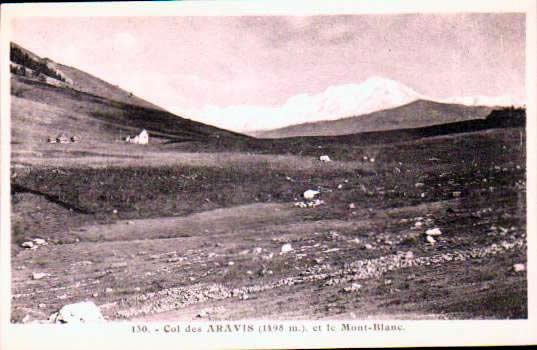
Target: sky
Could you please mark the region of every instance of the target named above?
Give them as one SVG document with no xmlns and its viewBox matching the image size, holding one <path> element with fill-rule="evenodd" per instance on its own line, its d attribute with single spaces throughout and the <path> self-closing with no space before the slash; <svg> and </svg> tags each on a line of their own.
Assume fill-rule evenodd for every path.
<svg viewBox="0 0 537 350">
<path fill-rule="evenodd" d="M 473 14 L 335 15 L 326 16 L 148 17 L 36 17 L 15 19 L 12 26 L 12 40 L 38 55 L 81 69 L 180 115 L 237 131 L 281 126 L 281 121 L 270 124 L 271 116 L 299 97 L 307 104 L 313 98 L 322 99 L 328 89 L 359 84 L 372 77 L 386 78 L 400 83 L 424 96 L 437 100 L 470 96 L 506 97 L 519 102 L 524 102 L 525 22 L 523 14 Z M 300 121 L 287 114 L 288 123 Z"/>
</svg>

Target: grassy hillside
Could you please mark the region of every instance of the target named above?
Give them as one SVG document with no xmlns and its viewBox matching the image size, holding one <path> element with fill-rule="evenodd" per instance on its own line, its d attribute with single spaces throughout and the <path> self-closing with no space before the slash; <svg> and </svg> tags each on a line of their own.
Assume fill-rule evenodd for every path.
<svg viewBox="0 0 537 350">
<path fill-rule="evenodd" d="M 12 104 L 12 143 L 44 142 L 47 136 L 55 136 L 61 132 L 78 135 L 84 140 L 113 141 L 118 140 L 120 134 L 126 135 L 146 128 L 153 137 L 159 137 L 163 140 L 188 141 L 204 141 L 228 137 L 235 138 L 248 138 L 245 136 L 225 131 L 217 128 L 181 118 L 165 111 L 128 104 L 67 88 L 53 86 L 27 78 L 14 75 L 11 81 Z"/>
<path fill-rule="evenodd" d="M 446 104 L 423 100 L 419 100 L 409 104 L 395 108 L 376 112 L 364 115 L 346 118 L 330 121 L 323 121 L 294 125 L 283 128 L 255 133 L 255 136 L 267 138 L 277 138 L 299 136 L 343 135 L 362 132 L 413 128 L 461 121 L 473 119 L 480 119 L 484 118 L 491 112 L 492 108 L 488 107 L 472 107 L 455 104 Z"/>
<path fill-rule="evenodd" d="M 105 81 L 75 68 L 61 64 L 56 63 L 57 67 L 73 80 L 75 89 L 95 95 L 105 97 L 108 99 L 128 104 L 160 110 L 164 110 L 164 109 L 140 98 L 127 91 L 126 91 L 115 85 L 110 84 Z"/>
<path fill-rule="evenodd" d="M 122 89 L 118 86 L 112 85 L 101 79 L 72 67 L 55 62 L 47 58 L 43 58 L 17 44 L 12 42 L 10 56 L 11 62 L 25 67 L 33 72 L 39 72 L 51 78 L 67 81 L 67 85 L 76 90 L 116 101 L 148 108 L 163 110 L 162 108 L 140 98 L 135 96 L 131 93 Z"/>
</svg>

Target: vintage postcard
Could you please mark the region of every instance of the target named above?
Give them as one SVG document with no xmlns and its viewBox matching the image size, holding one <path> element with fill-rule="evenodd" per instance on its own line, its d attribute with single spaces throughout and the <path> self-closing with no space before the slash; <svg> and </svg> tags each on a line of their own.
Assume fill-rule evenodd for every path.
<svg viewBox="0 0 537 350">
<path fill-rule="evenodd" d="M 310 1 L 306 2 L 190 1 L 175 3 L 71 3 L 2 5 L 1 224 L 1 345 L 9 349 L 138 348 L 309 348 L 537 344 L 535 261 L 536 242 L 535 191 L 536 4 L 532 1 L 451 1 Z"/>
</svg>

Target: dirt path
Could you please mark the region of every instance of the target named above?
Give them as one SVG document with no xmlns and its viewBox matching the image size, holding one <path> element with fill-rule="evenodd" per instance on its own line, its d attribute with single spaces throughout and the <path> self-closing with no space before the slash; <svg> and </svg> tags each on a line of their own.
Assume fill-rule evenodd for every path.
<svg viewBox="0 0 537 350">
<path fill-rule="evenodd" d="M 23 250 L 13 258 L 13 300 L 15 317 L 29 315 L 34 319 L 45 319 L 64 304 L 86 300 L 96 301 L 108 319 L 138 319 L 151 321 L 173 319 L 314 319 L 390 318 L 399 315 L 406 319 L 434 319 L 451 317 L 420 306 L 412 297 L 431 287 L 417 282 L 416 270 L 440 276 L 447 268 L 457 272 L 441 283 L 441 288 L 452 288 L 451 294 L 440 296 L 443 303 L 459 298 L 466 284 L 453 285 L 454 279 L 470 274 L 468 267 L 499 256 L 506 258 L 482 265 L 472 272 L 477 277 L 495 272 L 506 276 L 504 283 L 519 283 L 519 277 L 510 273 L 513 260 L 525 247 L 525 234 L 517 231 L 508 236 L 491 239 L 486 244 L 470 245 L 471 239 L 449 235 L 439 238 L 435 246 L 424 241 L 423 230 L 435 224 L 433 218 L 444 215 L 446 208 L 458 208 L 460 201 L 451 200 L 394 209 L 380 210 L 373 214 L 365 209 L 357 210 L 354 220 L 307 220 L 311 210 L 294 208 L 292 203 L 255 204 L 208 211 L 188 216 L 126 221 L 105 225 L 88 225 L 74 232 L 80 239 L 79 243 L 43 246 L 36 250 Z M 290 244 L 293 249 L 285 254 L 281 249 L 284 244 Z M 40 279 L 31 279 L 35 272 L 48 274 Z M 424 221 L 426 227 L 414 228 L 416 220 Z"/>
</svg>

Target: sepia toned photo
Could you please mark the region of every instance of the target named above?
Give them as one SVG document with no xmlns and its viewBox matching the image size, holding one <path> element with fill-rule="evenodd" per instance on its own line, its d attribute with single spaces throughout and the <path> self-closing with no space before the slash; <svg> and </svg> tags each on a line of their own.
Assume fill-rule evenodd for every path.
<svg viewBox="0 0 537 350">
<path fill-rule="evenodd" d="M 1 105 L 9 104 L 9 132 L 9 192 L 2 191 L 9 204 L 9 244 L 2 249 L 9 255 L 9 323 L 14 326 L 132 324 L 128 333 L 230 332 L 279 334 L 316 332 L 312 321 L 321 321 L 318 332 L 356 332 L 401 333 L 407 328 L 394 321 L 529 320 L 528 288 L 527 101 L 527 13 L 519 11 L 344 13 L 305 13 L 189 14 L 149 14 L 12 16 L 2 57 L 10 66 Z"/>
</svg>

